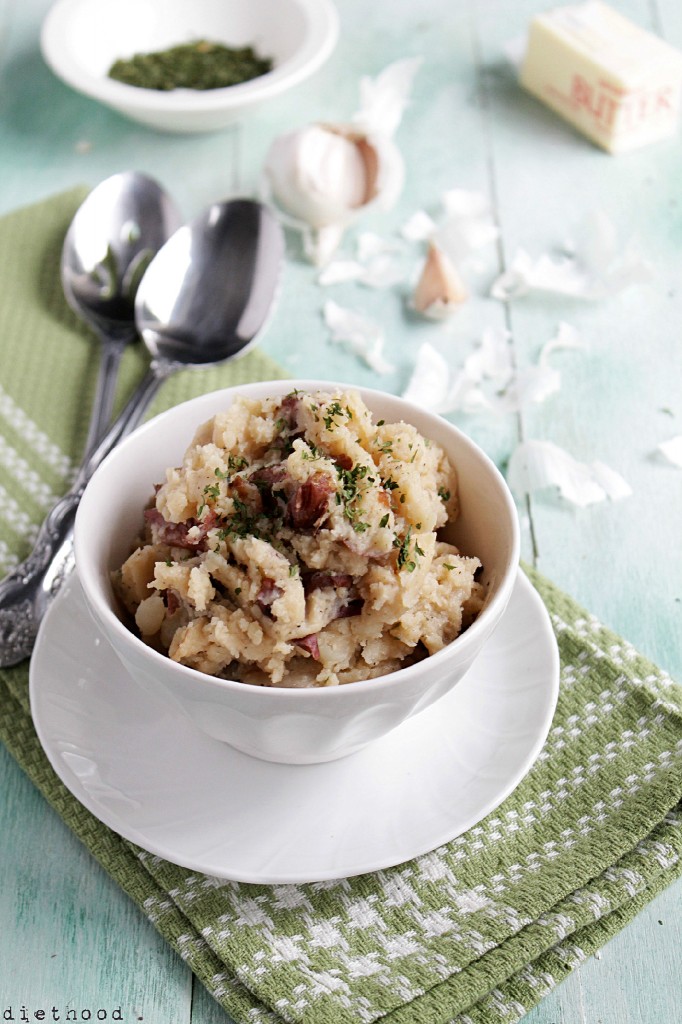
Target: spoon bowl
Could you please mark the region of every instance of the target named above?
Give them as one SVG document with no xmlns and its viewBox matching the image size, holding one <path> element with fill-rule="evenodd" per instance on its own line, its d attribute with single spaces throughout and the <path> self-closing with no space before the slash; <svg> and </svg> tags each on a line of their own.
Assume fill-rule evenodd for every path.
<svg viewBox="0 0 682 1024">
<path fill-rule="evenodd" d="M 136 321 L 141 336 L 153 359 L 188 365 L 203 365 L 222 362 L 246 351 L 260 335 L 272 309 L 284 248 L 281 228 L 269 209 L 261 204 L 247 199 L 236 199 L 211 206 L 190 223 L 177 231 L 161 249 L 149 266 L 140 286 L 135 304 Z"/>
<path fill-rule="evenodd" d="M 135 330 L 134 302 L 137 287 L 144 271 L 155 254 L 182 223 L 181 215 L 170 198 L 156 181 L 138 172 L 125 172 L 111 176 L 94 188 L 78 209 L 67 232 L 62 250 L 61 275 L 64 292 L 71 309 L 98 331 Z"/>
<path fill-rule="evenodd" d="M 101 343 L 102 354 L 89 431 L 84 451 L 89 454 L 110 421 L 117 372 L 124 347 L 136 339 L 135 296 L 141 278 L 154 255 L 182 223 L 181 215 L 168 195 L 155 180 L 138 172 L 124 172 L 109 177 L 92 190 L 76 212 L 64 240 L 61 261 L 61 278 L 65 296 L 72 310 L 95 331 Z"/>
</svg>

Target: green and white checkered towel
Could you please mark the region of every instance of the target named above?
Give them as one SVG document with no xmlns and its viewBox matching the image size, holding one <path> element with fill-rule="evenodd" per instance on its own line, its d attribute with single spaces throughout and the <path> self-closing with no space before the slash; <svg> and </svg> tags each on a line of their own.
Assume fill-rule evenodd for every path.
<svg viewBox="0 0 682 1024">
<path fill-rule="evenodd" d="M 465 1024 L 515 1021 L 589 954 L 593 953 L 682 871 L 682 690 L 667 676 L 545 580 L 528 571 L 550 613 L 561 653 L 561 691 L 555 718 L 541 756 L 518 788 L 496 811 L 469 832 L 429 854 L 389 870 L 345 880 L 303 885 L 260 886 L 234 883 L 198 875 L 145 853 L 103 826 L 76 801 L 53 774 L 34 733 L 29 712 L 26 665 L 0 672 L 0 737 L 56 810 L 151 920 L 237 1022 L 326 1024 L 390 1019 L 391 1024 Z M 3 570 L 26 553 L 34 527 L 64 483 L 83 442 L 97 363 L 96 345 L 66 307 L 59 284 L 58 259 L 65 228 L 84 192 L 71 192 L 0 220 L 0 560 Z M 254 352 L 236 364 L 195 374 L 185 373 L 165 386 L 155 410 L 212 388 L 281 374 L 266 358 Z M 143 371 L 144 357 L 133 351 L 126 355 L 121 392 L 128 391 Z"/>
</svg>

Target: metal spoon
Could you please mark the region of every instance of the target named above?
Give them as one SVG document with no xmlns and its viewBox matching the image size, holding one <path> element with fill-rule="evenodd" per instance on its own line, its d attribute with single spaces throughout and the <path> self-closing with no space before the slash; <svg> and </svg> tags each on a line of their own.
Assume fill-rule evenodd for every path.
<svg viewBox="0 0 682 1024">
<path fill-rule="evenodd" d="M 284 255 L 284 236 L 278 221 L 267 207 L 256 201 L 240 199 L 212 205 L 189 224 L 177 231 L 150 264 L 138 291 L 135 308 L 138 330 L 152 358 L 148 372 L 93 457 L 98 465 L 106 453 L 137 425 L 162 382 L 180 369 L 222 363 L 244 352 L 253 345 L 264 328 L 273 306 Z"/>
<path fill-rule="evenodd" d="M 72 533 L 77 505 L 89 479 L 112 448 L 137 425 L 162 382 L 182 368 L 195 368 L 224 362 L 247 350 L 255 341 L 268 320 L 279 281 L 284 252 L 283 232 L 273 214 L 261 204 L 247 199 L 212 205 L 191 223 L 177 231 L 152 260 L 138 288 L 135 308 L 138 330 L 152 357 L 150 368 L 118 419 L 84 462 L 70 491 L 57 503 L 42 526 L 33 556 L 0 585 L 0 667 L 16 664 L 31 653 L 40 621 L 58 589 L 73 567 Z"/>
<path fill-rule="evenodd" d="M 61 277 L 65 296 L 73 311 L 94 329 L 100 340 L 102 352 L 89 429 L 84 450 L 87 455 L 92 451 L 110 421 L 118 368 L 124 348 L 137 337 L 134 309 L 135 294 L 143 273 L 154 255 L 182 223 L 182 217 L 170 198 L 155 180 L 137 172 L 125 172 L 109 177 L 92 190 L 76 212 L 66 235 L 62 250 Z"/>
<path fill-rule="evenodd" d="M 170 198 L 156 181 L 138 172 L 124 172 L 107 178 L 92 190 L 76 212 L 64 239 L 61 261 L 61 277 L 65 297 L 76 314 L 93 328 L 101 343 L 101 358 L 84 457 L 91 455 L 110 420 L 118 368 L 124 348 L 137 338 L 134 301 L 141 276 L 154 255 L 182 223 L 181 215 Z M 0 583 L 0 658 L 6 640 L 13 647 L 12 636 L 27 637 L 28 653 L 45 606 L 31 618 L 28 588 L 34 586 L 53 594 L 73 567 L 72 537 L 67 524 L 61 525 L 59 504 L 49 514 L 39 533 L 33 553 Z"/>
</svg>

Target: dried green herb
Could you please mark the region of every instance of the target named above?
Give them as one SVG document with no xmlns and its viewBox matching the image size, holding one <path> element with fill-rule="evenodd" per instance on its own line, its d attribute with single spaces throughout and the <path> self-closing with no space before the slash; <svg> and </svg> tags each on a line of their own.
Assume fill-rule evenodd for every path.
<svg viewBox="0 0 682 1024">
<path fill-rule="evenodd" d="M 227 87 L 249 81 L 270 71 L 273 66 L 272 60 L 259 56 L 251 46 L 236 48 L 205 40 L 200 40 L 192 43 L 179 45 L 162 51 L 137 54 L 131 58 L 116 60 L 107 74 L 110 78 L 133 86 L 160 91 L 168 91 L 178 88 L 205 90 Z"/>
<path fill-rule="evenodd" d="M 259 528 L 261 517 L 253 512 L 242 500 L 233 497 L 233 513 L 221 519 L 221 527 L 217 533 L 220 540 L 227 540 L 231 537 L 245 538 L 251 536 L 258 538 L 262 537 L 262 532 Z"/>
</svg>

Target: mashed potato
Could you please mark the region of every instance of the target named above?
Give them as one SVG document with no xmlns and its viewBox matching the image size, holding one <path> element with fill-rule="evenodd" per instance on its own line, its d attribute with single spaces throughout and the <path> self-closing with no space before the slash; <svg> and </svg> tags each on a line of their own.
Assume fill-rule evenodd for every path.
<svg viewBox="0 0 682 1024">
<path fill-rule="evenodd" d="M 295 687 L 343 684 L 388 673 L 440 650 L 466 628 L 483 605 L 484 591 L 474 577 L 481 563 L 439 539 L 440 528 L 458 515 L 456 471 L 442 450 L 407 423 L 375 422 L 359 395 L 354 392 L 296 392 L 265 400 L 239 399 L 199 429 L 180 467 L 169 469 L 144 517 L 144 533 L 134 551 L 114 576 L 115 589 L 144 641 L 181 663 L 210 674 L 261 685 Z"/>
</svg>

